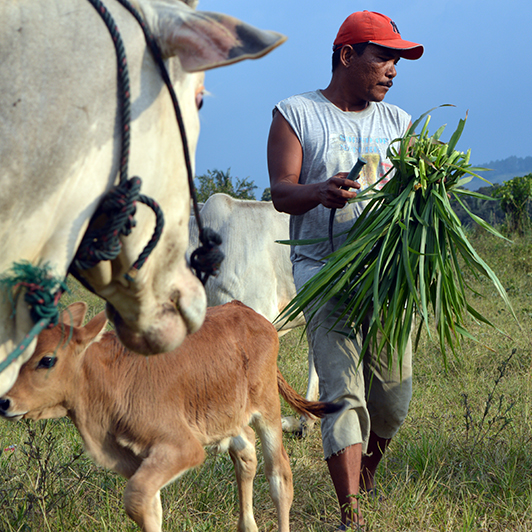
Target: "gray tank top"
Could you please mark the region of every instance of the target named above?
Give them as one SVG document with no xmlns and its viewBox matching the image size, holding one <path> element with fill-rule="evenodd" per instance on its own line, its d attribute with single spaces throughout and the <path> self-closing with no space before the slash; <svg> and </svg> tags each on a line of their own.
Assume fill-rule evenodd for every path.
<svg viewBox="0 0 532 532">
<path fill-rule="evenodd" d="M 302 168 L 298 183 L 309 184 L 325 181 L 339 172 L 349 172 L 359 158 L 364 158 L 367 162 L 358 180 L 362 186 L 361 190 L 374 183 L 390 169 L 391 165 L 385 154 L 391 141 L 404 135 L 412 117 L 396 106 L 382 102 L 371 102 L 365 110 L 358 112 L 344 112 L 334 105 L 317 90 L 288 98 L 278 103 L 276 108 L 290 124 L 301 144 L 303 152 Z M 295 240 L 325 238 L 325 241 L 317 244 L 292 246 L 291 257 L 297 290 L 324 265 L 323 259 L 331 250 L 328 240 L 329 209 L 320 205 L 302 215 L 291 215 L 290 220 L 290 238 Z M 333 233 L 338 234 L 350 228 L 364 207 L 363 203 L 352 203 L 336 211 Z M 345 237 L 335 237 L 335 250 L 342 243 Z"/>
</svg>

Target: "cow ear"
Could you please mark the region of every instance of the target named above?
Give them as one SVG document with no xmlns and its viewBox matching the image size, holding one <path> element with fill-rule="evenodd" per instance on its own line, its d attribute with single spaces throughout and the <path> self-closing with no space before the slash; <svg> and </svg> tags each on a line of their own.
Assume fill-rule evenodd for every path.
<svg viewBox="0 0 532 532">
<path fill-rule="evenodd" d="M 92 343 L 99 340 L 101 336 L 105 331 L 105 328 L 108 322 L 105 312 L 106 311 L 102 311 L 89 321 L 80 331 L 80 335 L 84 346 L 87 346 Z"/>
<path fill-rule="evenodd" d="M 77 327 L 81 326 L 84 320 L 87 310 L 87 304 L 81 301 L 70 304 L 63 312 L 60 317 L 60 322 L 66 325 Z"/>
<path fill-rule="evenodd" d="M 147 22 L 159 45 L 165 58 L 178 56 L 184 69 L 189 72 L 202 71 L 247 59 L 260 58 L 284 42 L 286 37 L 276 32 L 260 30 L 237 19 L 223 14 L 196 11 L 182 2 L 169 3 L 165 2 L 150 2 L 147 9 L 153 8 L 153 11 L 145 13 Z"/>
</svg>

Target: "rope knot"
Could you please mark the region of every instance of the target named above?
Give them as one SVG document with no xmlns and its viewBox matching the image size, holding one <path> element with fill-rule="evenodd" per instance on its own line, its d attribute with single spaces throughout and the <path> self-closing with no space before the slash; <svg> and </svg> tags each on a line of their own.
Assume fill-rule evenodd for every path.
<svg viewBox="0 0 532 532">
<path fill-rule="evenodd" d="M 202 245 L 193 252 L 190 259 L 191 266 L 195 271 L 197 276 L 201 281 L 204 286 L 210 276 L 216 276 L 219 272 L 221 264 L 224 258 L 224 254 L 219 247 L 222 242 L 220 235 L 210 228 L 204 228 L 200 233 L 200 241 Z"/>
<path fill-rule="evenodd" d="M 138 177 L 133 177 L 113 187 L 103 199 L 98 214 L 105 214 L 112 218 L 116 217 L 120 219 L 113 227 L 113 235 L 117 232 L 126 236 L 130 234 L 132 230 L 136 225 L 136 221 L 134 217 L 136 213 L 136 203 L 140 197 L 141 179 Z"/>
<path fill-rule="evenodd" d="M 36 323 L 44 318 L 55 326 L 58 322 L 59 317 L 58 304 L 62 295 L 67 289 L 66 282 L 53 276 L 52 270 L 49 265 L 39 266 L 35 266 L 26 261 L 15 263 L 10 272 L 0 278 L 0 288 L 6 290 L 11 294 L 18 293 L 18 289 L 25 288 L 24 300 L 29 305 L 31 318 Z M 12 303 L 15 306 L 13 298 Z"/>
<path fill-rule="evenodd" d="M 30 305 L 30 314 L 34 322 L 36 323 L 43 319 L 47 320 L 49 329 L 58 324 L 60 314 L 57 307 L 60 297 L 66 290 L 66 285 L 62 282 L 58 289 L 53 293 L 43 286 L 30 283 L 20 283 L 21 286 L 25 286 L 27 290 L 24 297 L 25 301 Z"/>
<path fill-rule="evenodd" d="M 140 197 L 141 178 L 133 177 L 115 186 L 105 195 L 90 224 L 80 244 L 73 263 L 74 267 L 79 270 L 87 270 L 97 265 L 100 261 L 113 260 L 120 254 L 122 247 L 120 236 L 128 236 L 137 223 L 134 218 L 136 211 L 136 203 Z M 107 218 L 103 225 L 99 218 L 103 215 Z"/>
<path fill-rule="evenodd" d="M 59 321 L 60 314 L 58 308 L 59 300 L 62 294 L 68 290 L 66 282 L 53 276 L 51 267 L 47 265 L 41 266 L 35 266 L 28 262 L 24 261 L 19 263 L 15 263 L 9 273 L 0 277 L 0 289 L 6 290 L 10 298 L 14 309 L 15 307 L 15 299 L 19 293 L 18 288 L 25 288 L 24 300 L 30 306 L 30 315 L 35 324 L 19 345 L 0 365 L 0 373 L 22 354 L 35 337 L 45 328 L 55 326 Z"/>
</svg>

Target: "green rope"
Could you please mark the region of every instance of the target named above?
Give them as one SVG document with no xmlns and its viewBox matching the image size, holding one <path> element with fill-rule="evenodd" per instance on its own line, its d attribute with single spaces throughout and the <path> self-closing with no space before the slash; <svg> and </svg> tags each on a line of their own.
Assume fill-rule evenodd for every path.
<svg viewBox="0 0 532 532">
<path fill-rule="evenodd" d="M 45 328 L 55 326 L 59 320 L 58 302 L 63 293 L 68 290 L 65 280 L 59 279 L 53 276 L 50 265 L 35 266 L 25 260 L 24 262 L 15 263 L 9 273 L 3 275 L 0 279 L 0 288 L 9 294 L 10 301 L 13 307 L 12 319 L 15 315 L 16 301 L 22 290 L 25 290 L 24 299 L 30 308 L 30 315 L 35 324 L 34 326 L 17 347 L 0 365 L 0 373 L 5 369 L 22 354 L 35 337 Z"/>
<path fill-rule="evenodd" d="M 12 351 L 4 361 L 0 363 L 0 373 L 4 370 L 13 362 L 18 359 L 37 335 L 49 325 L 49 321 L 45 318 L 39 320 L 26 336 L 25 336 L 23 340 L 17 347 L 14 351 Z"/>
</svg>

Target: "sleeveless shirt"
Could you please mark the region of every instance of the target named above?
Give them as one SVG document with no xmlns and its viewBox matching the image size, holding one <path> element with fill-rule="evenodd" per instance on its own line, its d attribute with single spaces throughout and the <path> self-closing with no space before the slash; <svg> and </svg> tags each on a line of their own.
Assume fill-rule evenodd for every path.
<svg viewBox="0 0 532 532">
<path fill-rule="evenodd" d="M 411 119 L 410 115 L 396 106 L 383 102 L 370 102 L 367 108 L 359 112 L 343 112 L 317 90 L 290 97 L 280 102 L 275 106 L 292 128 L 302 146 L 303 156 L 299 184 L 310 184 L 324 181 L 340 172 L 349 172 L 360 156 L 367 161 L 358 179 L 362 190 L 382 177 L 392 167 L 386 155 L 389 144 L 406 133 Z M 323 258 L 331 252 L 328 234 L 330 210 L 321 205 L 301 215 L 290 215 L 290 239 L 295 240 L 326 238 L 323 242 L 307 245 L 294 245 L 290 250 L 297 290 L 324 265 Z M 362 202 L 348 204 L 335 212 L 334 235 L 349 229 L 365 206 Z M 342 235 L 334 239 L 335 250 L 339 247 L 346 237 Z"/>
</svg>

